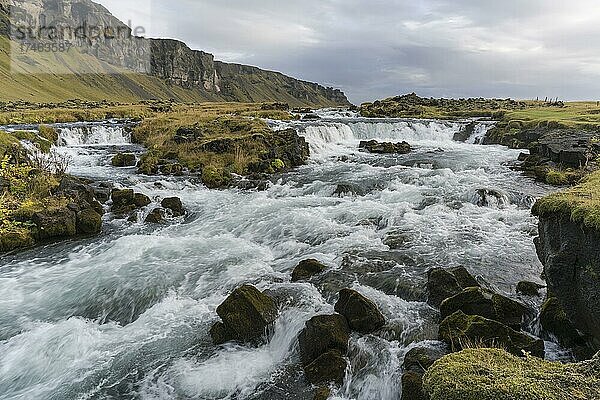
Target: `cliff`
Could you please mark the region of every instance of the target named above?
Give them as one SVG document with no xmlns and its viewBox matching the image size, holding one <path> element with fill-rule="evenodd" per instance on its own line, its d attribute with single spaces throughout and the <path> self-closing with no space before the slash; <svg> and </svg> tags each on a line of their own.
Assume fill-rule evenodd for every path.
<svg viewBox="0 0 600 400">
<path fill-rule="evenodd" d="M 10 20 L 18 34 L 18 27 L 58 27 L 53 40 L 43 35 L 43 41 L 67 40 L 75 45 L 67 52 L 45 52 L 46 60 L 31 52 L 15 54 L 16 45 L 7 51 L 1 67 L 8 71 L 16 58 L 18 74 L 42 75 L 51 80 L 53 75 L 71 75 L 84 82 L 84 86 L 114 88 L 114 75 L 133 75 L 131 81 L 120 80 L 117 85 L 137 95 L 138 90 L 127 87 L 149 79 L 138 77 L 142 75 L 160 79 L 164 86 L 155 95 L 152 87 L 161 85 L 153 81 L 150 85 L 142 85 L 138 99 L 168 99 L 167 93 L 174 94 L 173 99 L 185 101 L 221 101 L 286 102 L 293 106 L 349 106 L 349 102 L 342 91 L 295 79 L 276 72 L 266 71 L 255 67 L 217 62 L 212 54 L 190 49 L 184 42 L 168 39 L 148 39 L 131 36 L 131 29 L 112 15 L 106 8 L 89 0 L 0 0 L 0 35 L 13 46 L 20 37 L 10 34 L 7 15 L 10 9 Z M 23 100 L 34 101 L 39 98 L 37 92 L 30 93 L 29 87 L 37 85 L 35 77 L 31 76 L 12 92 L 0 94 L 0 100 Z M 115 36 L 109 39 L 101 38 L 77 37 L 63 27 L 75 28 L 83 26 L 98 27 L 105 32 L 108 28 Z M 85 82 L 85 74 L 97 75 L 92 85 Z M 168 89 L 168 86 L 183 88 L 184 93 L 177 89 Z M 63 97 L 54 96 L 55 101 L 67 100 Z M 76 97 L 85 96 L 89 90 Z M 106 83 L 100 76 L 105 76 Z"/>
<path fill-rule="evenodd" d="M 566 191 L 548 196 L 538 201 L 532 211 L 539 216 L 539 236 L 535 241 L 538 255 L 544 266 L 544 271 L 550 296 L 557 297 L 568 318 L 581 331 L 590 337 L 596 349 L 600 349 L 600 173 L 596 172 L 587 177 L 582 184 Z"/>
</svg>

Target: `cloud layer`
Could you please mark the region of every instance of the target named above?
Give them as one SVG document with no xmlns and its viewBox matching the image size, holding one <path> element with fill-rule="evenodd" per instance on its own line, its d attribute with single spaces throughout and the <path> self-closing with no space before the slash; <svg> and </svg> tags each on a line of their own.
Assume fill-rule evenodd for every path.
<svg viewBox="0 0 600 400">
<path fill-rule="evenodd" d="M 306 0 L 300 2 L 283 2 L 279 0 L 172 0 L 168 1 L 132 0 L 125 5 L 119 0 L 99 0 L 121 19 L 147 25 L 153 36 L 179 38 L 195 48 L 211 52 L 220 60 L 250 64 L 279 71 L 300 78 L 342 88 L 354 103 L 415 91 L 424 96 L 466 97 L 471 96 L 528 98 L 559 97 L 563 99 L 595 99 L 600 96 L 600 8 L 595 0 L 576 0 L 569 2 L 550 0 L 480 0 L 476 2 L 463 0 Z"/>
</svg>

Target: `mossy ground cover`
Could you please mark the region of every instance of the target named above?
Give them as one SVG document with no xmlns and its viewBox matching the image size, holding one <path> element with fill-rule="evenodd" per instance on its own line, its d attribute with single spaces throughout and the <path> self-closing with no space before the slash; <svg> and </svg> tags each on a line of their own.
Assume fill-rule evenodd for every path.
<svg viewBox="0 0 600 400">
<path fill-rule="evenodd" d="M 600 371 L 592 366 L 584 364 L 563 364 L 545 361 L 534 357 L 519 358 L 499 349 L 470 349 L 449 355 L 436 362 L 426 373 L 423 380 L 424 388 L 431 400 L 574 400 L 600 399 Z"/>
<path fill-rule="evenodd" d="M 266 143 L 272 134 L 271 130 L 261 118 L 292 119 L 292 115 L 286 111 L 265 109 L 269 105 L 238 103 L 207 103 L 202 105 L 186 106 L 179 106 L 171 112 L 159 114 L 144 120 L 134 131 L 134 140 L 146 146 L 148 150 L 140 162 L 140 170 L 150 175 L 160 170 L 160 164 L 167 160 L 171 160 L 191 171 L 201 171 L 203 182 L 212 187 L 219 187 L 228 183 L 232 173 L 241 174 L 248 172 L 249 165 L 260 161 L 262 156 L 267 150 Z M 273 160 L 272 165 L 273 172 L 283 169 L 285 165 L 279 160 Z"/>
<path fill-rule="evenodd" d="M 587 227 L 596 229 L 600 229 L 600 170 L 589 175 L 578 185 L 572 188 L 556 193 L 551 194 L 539 200 L 535 205 L 533 209 L 534 214 L 540 216 L 544 216 L 556 213 L 565 215 L 571 218 L 575 222 L 583 223 Z"/>
</svg>

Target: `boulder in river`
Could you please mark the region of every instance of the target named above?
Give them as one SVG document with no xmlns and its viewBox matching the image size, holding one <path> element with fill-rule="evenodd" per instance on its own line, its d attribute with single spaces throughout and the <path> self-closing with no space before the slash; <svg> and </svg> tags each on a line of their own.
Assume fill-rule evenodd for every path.
<svg viewBox="0 0 600 400">
<path fill-rule="evenodd" d="M 509 352 L 518 356 L 522 356 L 524 351 L 529 353 L 537 357 L 543 358 L 545 353 L 544 343 L 543 340 L 534 338 L 524 333 L 518 332 L 503 324 L 480 316 L 472 315 L 467 315 L 461 311 L 458 311 L 444 319 L 439 328 L 439 339 L 450 345 L 453 351 L 459 351 L 466 347 L 476 346 L 479 347 L 503 347 Z"/>
<path fill-rule="evenodd" d="M 150 212 L 146 218 L 144 222 L 146 223 L 155 224 L 159 224 L 163 222 L 164 220 L 164 210 L 161 208 L 157 207 Z"/>
<path fill-rule="evenodd" d="M 336 189 L 332 195 L 336 197 L 355 196 L 363 196 L 365 192 L 359 185 L 352 183 L 341 183 L 337 185 Z"/>
<path fill-rule="evenodd" d="M 358 148 L 367 151 L 374 154 L 407 154 L 411 152 L 411 147 L 409 143 L 405 142 L 397 143 L 383 142 L 379 142 L 375 140 L 368 141 L 361 141 Z"/>
<path fill-rule="evenodd" d="M 520 330 L 523 319 L 526 312 L 526 307 L 518 302 L 486 289 L 473 287 L 464 290 L 460 293 L 443 301 L 440 307 L 441 318 L 442 320 L 459 310 L 468 315 L 476 315 L 497 321 L 514 329 Z"/>
<path fill-rule="evenodd" d="M 67 206 L 62 207 L 57 207 L 33 213 L 31 220 L 37 227 L 35 236 L 37 240 L 44 240 L 64 238 L 75 236 L 77 232 L 77 225 L 76 210 L 72 210 Z"/>
<path fill-rule="evenodd" d="M 309 259 L 301 261 L 292 273 L 292 277 L 291 281 L 294 282 L 304 281 L 309 279 L 314 276 L 323 272 L 328 268 L 317 260 L 313 259 Z"/>
<path fill-rule="evenodd" d="M 161 205 L 164 208 L 170 210 L 174 217 L 179 217 L 185 215 L 185 210 L 182 203 L 181 199 L 177 197 L 170 197 L 162 200 Z"/>
<path fill-rule="evenodd" d="M 332 382 L 340 384 L 344 377 L 347 363 L 343 356 L 347 353 L 350 334 L 350 330 L 346 320 L 342 315 L 336 314 L 332 315 L 326 315 L 316 316 L 309 320 L 300 334 L 298 338 L 299 343 L 300 357 L 308 380 L 312 383 L 317 385 L 328 382 Z"/>
<path fill-rule="evenodd" d="M 361 333 L 366 334 L 376 331 L 384 326 L 386 321 L 376 304 L 361 294 L 351 289 L 342 289 L 339 294 L 339 299 L 335 305 L 335 311 L 342 315 L 347 319 L 349 327 L 353 330 Z"/>
<path fill-rule="evenodd" d="M 84 235 L 90 235 L 100 233 L 102 229 L 102 216 L 94 210 L 90 208 L 78 212 L 76 216 L 77 220 L 77 233 Z"/>
<path fill-rule="evenodd" d="M 268 327 L 274 322 L 278 315 L 278 311 L 275 301 L 269 296 L 261 292 L 253 286 L 249 285 L 245 285 L 236 289 L 217 309 L 217 313 L 222 321 L 214 325 L 210 333 L 215 344 L 221 344 L 230 340 L 235 340 L 241 342 L 250 342 L 259 339 L 265 334 Z"/>
<path fill-rule="evenodd" d="M 136 166 L 137 162 L 137 160 L 135 154 L 131 153 L 117 153 L 111 160 L 111 164 L 116 167 L 131 167 Z"/>
<path fill-rule="evenodd" d="M 428 304 L 438 308 L 445 299 L 459 294 L 462 290 L 471 287 L 478 287 L 480 286 L 475 278 L 463 267 L 459 267 L 448 270 L 441 268 L 436 268 L 429 270 L 428 275 L 427 289 L 428 293 Z"/>
</svg>

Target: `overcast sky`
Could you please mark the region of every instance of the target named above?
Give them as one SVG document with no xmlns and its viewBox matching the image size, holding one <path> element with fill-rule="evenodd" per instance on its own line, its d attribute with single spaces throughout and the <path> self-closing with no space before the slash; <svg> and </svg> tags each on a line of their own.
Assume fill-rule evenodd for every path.
<svg viewBox="0 0 600 400">
<path fill-rule="evenodd" d="M 255 65 L 266 69 L 277 70 L 295 77 L 341 88 L 354 103 L 411 92 L 426 96 L 465 97 L 469 96 L 531 98 L 558 97 L 569 100 L 600 98 L 600 6 L 597 0 L 477 0 L 306 0 L 296 1 L 274 0 L 119 0 L 98 0 L 118 17 L 133 24 L 146 26 L 151 36 L 181 39 L 193 48 L 211 52 L 220 60 Z"/>
</svg>

